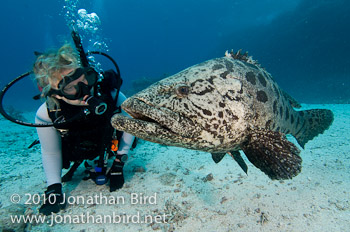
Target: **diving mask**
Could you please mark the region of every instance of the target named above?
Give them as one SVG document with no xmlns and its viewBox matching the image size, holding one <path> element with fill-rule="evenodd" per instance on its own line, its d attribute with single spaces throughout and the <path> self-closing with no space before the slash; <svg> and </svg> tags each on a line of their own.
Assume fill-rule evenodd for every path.
<svg viewBox="0 0 350 232">
<path fill-rule="evenodd" d="M 51 89 L 48 93 L 49 96 L 54 94 L 65 97 L 70 100 L 74 100 L 82 98 L 86 95 L 90 95 L 90 91 L 92 87 L 96 84 L 98 78 L 98 74 L 91 66 L 86 68 L 77 68 L 73 74 L 65 76 L 63 78 L 58 84 L 58 89 Z"/>
</svg>

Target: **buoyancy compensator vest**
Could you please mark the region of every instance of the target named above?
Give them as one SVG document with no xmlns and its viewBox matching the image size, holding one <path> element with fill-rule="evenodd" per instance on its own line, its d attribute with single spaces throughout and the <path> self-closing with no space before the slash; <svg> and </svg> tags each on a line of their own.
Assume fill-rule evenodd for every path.
<svg viewBox="0 0 350 232">
<path fill-rule="evenodd" d="M 92 112 L 87 114 L 86 111 L 89 110 L 87 106 L 79 106 L 71 105 L 59 99 L 59 109 L 49 110 L 48 111 L 49 116 L 53 122 L 70 119 L 79 114 L 85 116 L 64 125 L 56 124 L 55 127 L 61 134 L 63 168 L 70 168 L 70 161 L 81 161 L 87 159 L 92 160 L 99 156 L 103 156 L 105 152 L 110 150 L 112 137 L 116 130 L 111 125 L 110 121 L 113 114 L 120 112 L 120 106 L 119 109 L 116 105 L 120 87 L 122 83 L 120 76 L 112 70 L 108 70 L 103 73 L 103 79 L 94 86 L 94 97 L 103 102 L 107 105 L 106 111 L 102 114 L 99 115 Z M 116 93 L 116 95 L 113 99 L 112 92 Z"/>
</svg>

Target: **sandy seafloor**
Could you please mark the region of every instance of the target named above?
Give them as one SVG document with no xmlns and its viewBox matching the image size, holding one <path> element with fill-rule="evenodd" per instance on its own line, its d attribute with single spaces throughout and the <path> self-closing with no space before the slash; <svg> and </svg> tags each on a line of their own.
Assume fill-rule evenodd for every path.
<svg viewBox="0 0 350 232">
<path fill-rule="evenodd" d="M 104 204 L 101 197 L 99 202 L 70 205 L 56 216 L 59 220 L 65 217 L 77 218 L 80 214 L 92 215 L 97 219 L 103 215 L 118 215 L 125 218 L 129 215 L 156 215 L 168 214 L 166 223 L 101 223 L 101 221 L 93 223 L 90 216 L 90 223 L 58 223 L 51 227 L 47 223 L 27 224 L 25 231 L 350 231 L 350 105 L 303 105 L 303 108 L 325 108 L 333 110 L 336 119 L 330 129 L 307 144 L 301 154 L 303 161 L 303 168 L 301 173 L 291 180 L 273 181 L 246 160 L 249 168 L 247 176 L 230 156 L 226 156 L 218 165 L 213 162 L 209 153 L 164 146 L 142 141 L 131 154 L 125 168 L 126 183 L 121 190 L 111 193 L 107 185 L 97 186 L 92 180 L 82 181 L 84 167 L 79 168 L 72 181 L 64 184 L 64 191 L 71 197 L 83 196 L 86 201 L 95 195 L 102 195 L 109 199 L 120 199 L 114 204 Z M 36 214 L 39 205 L 24 205 L 29 195 L 42 194 L 46 188 L 44 174 L 41 163 L 40 145 L 30 150 L 26 148 L 36 137 L 35 129 L 17 125 L 1 118 L 0 123 L 1 132 L 0 205 L 2 210 L 12 205 L 10 198 L 15 193 L 22 197 L 21 204 L 25 206 L 27 214 Z M 147 202 L 143 204 L 131 204 L 130 200 L 132 192 L 144 196 L 156 196 L 156 202 Z M 140 172 L 140 167 L 144 168 L 145 172 Z"/>
</svg>

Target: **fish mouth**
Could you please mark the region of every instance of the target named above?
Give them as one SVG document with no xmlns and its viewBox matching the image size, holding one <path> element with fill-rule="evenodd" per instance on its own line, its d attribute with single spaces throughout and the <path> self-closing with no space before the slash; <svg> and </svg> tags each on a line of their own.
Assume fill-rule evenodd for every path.
<svg viewBox="0 0 350 232">
<path fill-rule="evenodd" d="M 163 130 L 168 133 L 171 134 L 177 134 L 169 128 L 166 124 L 162 123 L 162 124 L 151 117 L 155 115 L 153 115 L 147 116 L 147 115 L 137 111 L 132 111 L 133 109 L 123 107 L 123 110 L 129 114 L 134 120 L 137 120 L 137 122 L 142 122 L 143 124 L 147 124 L 155 126 L 159 130 Z M 149 112 L 148 110 L 147 112 Z"/>
<path fill-rule="evenodd" d="M 133 97 L 126 100 L 122 105 L 122 109 L 129 114 L 133 118 L 131 118 L 117 114 L 112 117 L 112 124 L 116 129 L 124 131 L 134 135 L 140 138 L 154 142 L 166 142 L 163 140 L 171 140 L 171 144 L 175 142 L 174 140 L 179 140 L 186 138 L 192 138 L 198 135 L 199 133 L 198 129 L 192 121 L 179 113 L 168 109 L 164 107 L 155 106 L 140 99 Z"/>
</svg>

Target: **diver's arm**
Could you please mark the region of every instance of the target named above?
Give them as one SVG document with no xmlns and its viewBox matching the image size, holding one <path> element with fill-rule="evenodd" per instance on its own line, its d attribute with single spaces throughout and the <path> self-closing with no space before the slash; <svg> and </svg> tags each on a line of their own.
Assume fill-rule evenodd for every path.
<svg viewBox="0 0 350 232">
<path fill-rule="evenodd" d="M 134 140 L 134 136 L 128 133 L 124 132 L 119 142 L 119 144 L 117 154 L 128 154 Z M 126 96 L 121 92 L 119 92 L 119 94 L 117 102 L 117 107 L 121 107 L 119 106 L 126 100 Z M 131 117 L 123 110 L 121 110 L 121 114 L 126 116 Z M 112 93 L 112 96 L 115 96 L 115 94 Z"/>
<path fill-rule="evenodd" d="M 58 131 L 53 127 L 37 127 L 37 134 L 38 134 L 41 146 L 42 160 L 47 182 L 47 186 L 58 183 L 61 183 L 62 158 L 61 142 L 61 138 Z M 48 114 L 47 110 L 46 103 L 43 103 L 39 108 L 36 114 L 35 123 L 50 123 L 52 122 Z"/>
</svg>

